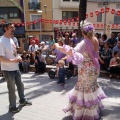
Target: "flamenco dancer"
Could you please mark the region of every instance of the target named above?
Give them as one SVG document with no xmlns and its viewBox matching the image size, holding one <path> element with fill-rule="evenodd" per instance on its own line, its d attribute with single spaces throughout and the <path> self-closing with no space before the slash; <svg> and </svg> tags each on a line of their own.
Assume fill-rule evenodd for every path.
<svg viewBox="0 0 120 120">
<path fill-rule="evenodd" d="M 68 104 L 63 110 L 65 113 L 69 111 L 73 113 L 73 120 L 95 120 L 99 119 L 99 113 L 103 106 L 101 102 L 102 99 L 106 98 L 106 96 L 101 88 L 97 82 L 97 79 L 99 75 L 100 69 L 99 63 L 98 61 L 99 51 L 98 53 L 99 45 L 98 41 L 96 37 L 94 37 L 94 28 L 92 23 L 86 22 L 82 22 L 81 26 L 82 34 L 84 38 L 80 43 L 79 42 L 75 48 L 69 47 L 63 47 L 59 46 L 56 42 L 55 46 L 56 48 L 57 49 L 66 54 L 67 54 L 67 59 L 68 61 L 72 61 L 74 65 L 75 64 L 78 65 L 78 80 L 76 84 L 69 94 L 69 102 Z"/>
</svg>

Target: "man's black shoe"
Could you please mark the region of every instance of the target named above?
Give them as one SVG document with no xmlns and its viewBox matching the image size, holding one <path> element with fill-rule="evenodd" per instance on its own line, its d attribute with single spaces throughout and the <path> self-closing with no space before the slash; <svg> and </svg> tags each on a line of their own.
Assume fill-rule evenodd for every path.
<svg viewBox="0 0 120 120">
<path fill-rule="evenodd" d="M 13 108 L 9 108 L 9 111 L 13 113 L 16 113 L 20 111 L 19 108 L 15 107 Z"/>
<path fill-rule="evenodd" d="M 57 84 L 61 84 L 58 80 L 57 83 Z"/>
<path fill-rule="evenodd" d="M 32 102 L 28 101 L 25 101 L 19 104 L 22 106 L 28 106 L 32 105 Z"/>
</svg>

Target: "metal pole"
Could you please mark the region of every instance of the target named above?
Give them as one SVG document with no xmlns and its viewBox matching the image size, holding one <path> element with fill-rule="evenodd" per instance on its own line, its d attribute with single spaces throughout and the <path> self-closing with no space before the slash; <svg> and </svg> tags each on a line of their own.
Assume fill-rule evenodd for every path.
<svg viewBox="0 0 120 120">
<path fill-rule="evenodd" d="M 40 43 L 42 39 L 41 28 L 41 20 L 40 23 L 40 41 L 39 41 Z"/>
<path fill-rule="evenodd" d="M 105 4 L 105 8 L 104 19 L 104 35 L 106 32 L 106 6 Z"/>
</svg>

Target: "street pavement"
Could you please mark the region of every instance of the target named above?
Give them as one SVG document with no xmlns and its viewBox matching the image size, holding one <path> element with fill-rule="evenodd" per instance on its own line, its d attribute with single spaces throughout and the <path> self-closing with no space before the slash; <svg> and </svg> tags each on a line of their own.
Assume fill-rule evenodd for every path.
<svg viewBox="0 0 120 120">
<path fill-rule="evenodd" d="M 20 110 L 20 112 L 15 114 L 9 112 L 8 109 L 8 93 L 6 85 L 6 83 L 2 78 L 0 81 L 0 120 L 72 120 L 72 116 L 69 113 L 65 114 L 62 110 L 63 107 L 68 103 L 68 99 L 67 95 L 69 91 L 73 88 L 77 80 L 77 77 L 74 77 L 66 80 L 66 84 L 65 88 L 62 87 L 56 84 L 57 79 L 51 79 L 49 78 L 47 73 L 40 75 L 35 74 L 32 72 L 30 72 L 26 74 L 22 74 L 22 79 L 24 83 L 25 90 L 25 94 L 28 99 L 28 100 L 32 101 L 32 104 L 34 105 L 30 106 L 20 107 L 18 102 L 19 100 L 18 95 L 16 90 L 17 100 L 17 105 L 19 106 Z M 104 103 L 105 107 L 102 111 L 100 115 L 100 120 L 120 120 L 120 78 L 119 80 L 113 79 L 109 79 L 108 77 L 104 77 L 100 76 L 98 79 L 98 81 L 105 92 L 107 96 L 108 97 L 104 100 L 103 101 L 103 105 Z"/>
</svg>

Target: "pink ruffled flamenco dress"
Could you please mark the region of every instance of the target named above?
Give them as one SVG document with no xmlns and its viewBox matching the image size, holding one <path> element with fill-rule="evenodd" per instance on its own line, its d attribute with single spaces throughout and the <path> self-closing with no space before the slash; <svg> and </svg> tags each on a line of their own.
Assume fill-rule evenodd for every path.
<svg viewBox="0 0 120 120">
<path fill-rule="evenodd" d="M 65 113 L 69 111 L 72 112 L 73 116 L 73 120 L 96 120 L 99 118 L 99 114 L 100 110 L 104 107 L 101 102 L 102 99 L 106 98 L 106 96 L 105 94 L 97 82 L 97 79 L 99 75 L 99 71 L 98 52 L 94 51 L 94 48 L 90 40 L 84 39 L 73 49 L 68 47 L 63 48 L 67 51 L 68 51 L 71 49 L 72 49 L 73 55 L 74 56 L 70 57 L 68 55 L 68 61 L 72 61 L 74 64 L 78 65 L 78 79 L 77 83 L 74 87 L 69 93 L 69 102 L 68 104 L 63 110 Z"/>
</svg>

